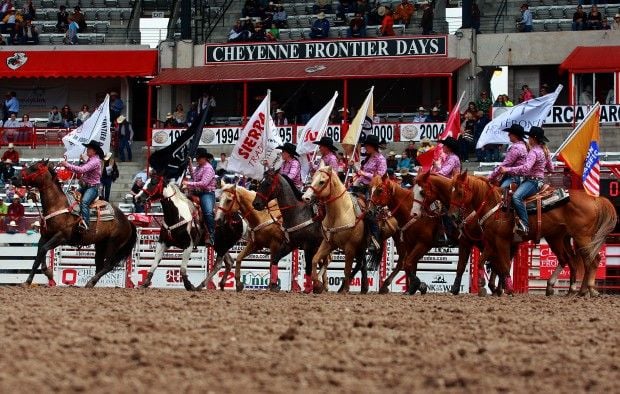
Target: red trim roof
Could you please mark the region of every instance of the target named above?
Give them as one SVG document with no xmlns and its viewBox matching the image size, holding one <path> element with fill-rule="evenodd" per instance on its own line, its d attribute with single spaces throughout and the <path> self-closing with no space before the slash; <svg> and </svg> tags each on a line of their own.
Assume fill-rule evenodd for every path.
<svg viewBox="0 0 620 394">
<path fill-rule="evenodd" d="M 601 46 L 587 47 L 579 46 L 572 51 L 560 65 L 560 70 L 564 71 L 566 70 L 572 73 L 612 72 L 620 71 L 620 46 Z"/>
<path fill-rule="evenodd" d="M 151 76 L 157 74 L 158 51 L 149 49 L 109 50 L 23 50 L 23 47 L 18 50 L 7 47 L 3 47 L 0 51 L 0 78 L 86 78 Z"/>
<path fill-rule="evenodd" d="M 449 77 L 462 66 L 468 63 L 470 59 L 442 58 L 386 58 L 364 59 L 349 59 L 324 61 L 315 59 L 302 61 L 222 64 L 188 68 L 164 69 L 149 84 L 166 85 L 204 83 L 222 83 L 226 82 L 302 80 L 317 79 L 354 79 L 410 77 L 414 78 L 429 77 Z"/>
</svg>

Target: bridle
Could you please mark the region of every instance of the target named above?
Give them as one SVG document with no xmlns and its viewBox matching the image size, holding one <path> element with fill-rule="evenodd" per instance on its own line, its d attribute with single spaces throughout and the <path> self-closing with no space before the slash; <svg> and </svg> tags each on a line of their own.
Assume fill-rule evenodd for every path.
<svg viewBox="0 0 620 394">
<path fill-rule="evenodd" d="M 38 169 L 34 172 L 30 172 L 30 174 L 26 168 L 25 168 L 21 170 L 21 177 L 25 184 L 30 183 L 34 181 L 44 174 L 44 173 L 49 171 L 48 167 L 44 164 L 42 163 L 38 163 L 37 165 Z"/>
<path fill-rule="evenodd" d="M 461 186 L 463 193 L 463 197 L 459 200 L 452 197 L 451 204 L 459 208 L 459 212 L 464 218 L 466 213 L 467 205 L 472 202 L 473 196 L 473 190 L 471 186 L 469 180 L 469 176 L 463 181 L 456 178 L 456 184 Z M 474 211 L 476 216 L 480 217 L 484 208 L 487 206 L 489 198 L 494 192 L 493 186 L 489 181 L 485 179 L 486 182 L 489 187 L 483 198 L 481 203 Z"/>
<path fill-rule="evenodd" d="M 272 175 L 268 175 L 273 177 L 266 195 L 256 190 L 256 195 L 261 198 L 264 202 L 266 209 L 272 210 L 269 206 L 269 201 L 275 198 L 276 192 L 281 183 L 279 174 L 275 171 Z M 273 207 L 273 210 L 278 210 L 281 212 L 304 205 L 304 203 L 300 203 L 287 206 L 283 206 Z M 265 177 L 259 186 L 259 188 L 266 181 Z"/>
<path fill-rule="evenodd" d="M 329 189 L 327 195 L 331 196 L 333 184 L 332 180 L 333 172 L 320 169 L 316 172 L 326 174 L 328 178 L 326 182 L 320 188 L 316 188 L 311 184 L 308 186 L 313 192 L 315 196 L 318 200 L 324 204 L 330 203 L 340 198 L 346 193 L 347 189 L 343 185 L 343 191 L 338 195 L 332 197 L 327 197 L 326 199 L 322 199 L 319 195 L 321 193 L 329 186 Z"/>
<path fill-rule="evenodd" d="M 423 214 L 429 217 L 436 217 L 441 215 L 441 213 L 431 207 L 432 203 L 440 199 L 436 196 L 438 195 L 433 184 L 430 180 L 427 180 L 416 184 L 422 187 L 422 200 L 415 199 L 415 192 L 413 198 L 413 205 L 417 204 L 416 203 L 420 205 L 422 214 Z"/>
<path fill-rule="evenodd" d="M 381 197 L 376 197 L 374 191 L 371 194 L 371 204 L 378 206 L 383 206 L 387 207 L 389 202 L 394 199 L 394 194 L 393 189 L 390 184 L 388 179 L 383 179 L 381 185 L 383 192 L 384 190 L 383 198 L 379 199 Z M 398 210 L 400 208 L 404 201 L 403 199 L 399 199 L 395 207 L 390 210 L 390 214 L 393 216 Z"/>
<path fill-rule="evenodd" d="M 176 190 L 174 194 L 169 197 L 163 197 L 164 181 L 163 177 L 159 177 L 159 180 L 155 187 L 150 190 L 145 186 L 142 190 L 147 196 L 147 201 L 156 201 L 160 199 L 169 199 L 176 194 Z"/>
</svg>

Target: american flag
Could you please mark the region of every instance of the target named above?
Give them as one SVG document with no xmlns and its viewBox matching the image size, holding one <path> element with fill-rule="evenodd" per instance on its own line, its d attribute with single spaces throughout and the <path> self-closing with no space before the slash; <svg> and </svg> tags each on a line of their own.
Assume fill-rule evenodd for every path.
<svg viewBox="0 0 620 394">
<path fill-rule="evenodd" d="M 599 149 L 597 141 L 592 141 L 589 148 L 584 164 L 584 171 L 582 177 L 583 185 L 586 192 L 590 195 L 598 197 L 600 193 L 600 170 Z"/>
</svg>

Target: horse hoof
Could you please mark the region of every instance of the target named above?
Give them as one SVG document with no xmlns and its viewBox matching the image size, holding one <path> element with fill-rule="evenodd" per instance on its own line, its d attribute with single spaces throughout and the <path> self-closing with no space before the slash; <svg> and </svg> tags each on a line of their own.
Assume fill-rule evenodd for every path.
<svg viewBox="0 0 620 394">
<path fill-rule="evenodd" d="M 280 286 L 276 284 L 270 284 L 269 287 L 269 291 L 274 292 L 279 292 L 280 290 Z"/>
<path fill-rule="evenodd" d="M 361 286 L 360 293 L 363 294 L 367 294 L 369 290 L 369 289 L 367 285 L 362 287 Z"/>
<path fill-rule="evenodd" d="M 450 293 L 454 295 L 459 295 L 460 291 L 460 286 L 453 285 L 451 288 Z"/>
<path fill-rule="evenodd" d="M 484 287 L 480 287 L 478 291 L 478 296 L 481 297 L 485 297 L 487 296 L 487 292 L 485 288 Z"/>
<path fill-rule="evenodd" d="M 89 282 L 83 287 L 89 289 L 91 288 L 94 288 L 95 285 L 93 283 Z"/>
<path fill-rule="evenodd" d="M 219 283 L 218 286 L 220 290 L 224 291 L 225 289 L 225 282 L 223 281 Z"/>
<path fill-rule="evenodd" d="M 238 283 L 236 286 L 236 291 L 239 292 L 243 291 L 244 287 L 244 284 L 242 283 Z"/>
<path fill-rule="evenodd" d="M 428 287 L 426 283 L 425 282 L 421 282 L 419 289 L 421 295 L 425 295 L 427 293 L 428 289 Z"/>
<path fill-rule="evenodd" d="M 57 284 L 54 279 L 49 279 L 48 282 L 48 287 L 56 287 L 57 285 Z"/>
<path fill-rule="evenodd" d="M 379 290 L 378 294 L 385 294 L 389 293 L 389 288 L 386 286 L 382 286 Z"/>
<path fill-rule="evenodd" d="M 555 293 L 555 291 L 553 287 L 549 286 L 546 289 L 546 296 L 553 296 Z"/>
<path fill-rule="evenodd" d="M 150 287 L 151 285 L 151 281 L 149 280 L 150 281 L 146 281 L 142 283 L 139 287 L 145 289 Z"/>
<path fill-rule="evenodd" d="M 592 297 L 598 297 L 600 294 L 596 289 L 592 288 L 590 288 L 589 291 L 589 295 Z"/>
</svg>

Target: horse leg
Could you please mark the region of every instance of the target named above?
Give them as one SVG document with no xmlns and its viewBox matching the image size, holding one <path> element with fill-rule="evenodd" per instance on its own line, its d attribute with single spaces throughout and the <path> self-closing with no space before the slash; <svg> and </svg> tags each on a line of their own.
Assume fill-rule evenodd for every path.
<svg viewBox="0 0 620 394">
<path fill-rule="evenodd" d="M 591 243 L 591 237 L 583 236 L 577 236 L 579 237 L 574 237 L 575 249 L 577 253 L 583 262 L 585 271 L 581 286 L 578 295 L 583 296 L 589 295 L 593 296 L 599 293 L 594 289 L 596 270 L 601 257 L 598 255 L 593 259 L 589 259 L 586 250 L 587 246 Z"/>
<path fill-rule="evenodd" d="M 337 293 L 349 293 L 350 282 L 352 278 L 352 268 L 354 257 L 353 253 L 349 252 L 350 253 L 345 253 L 345 257 L 344 278 L 343 283 Z"/>
<path fill-rule="evenodd" d="M 427 244 L 421 242 L 417 242 L 415 246 L 406 256 L 403 264 L 406 272 L 410 280 L 408 291 L 410 295 L 414 295 L 419 289 L 423 295 L 426 291 L 426 284 L 420 281 L 416 274 L 417 272 L 417 266 L 418 262 L 430 249 Z"/>
<path fill-rule="evenodd" d="M 556 284 L 559 274 L 566 265 L 570 258 L 565 249 L 565 245 L 563 237 L 562 238 L 554 237 L 545 237 L 549 246 L 551 250 L 556 256 L 558 260 L 558 264 L 550 277 L 547 282 L 546 289 L 546 295 L 549 296 L 553 295 L 555 292 L 554 287 Z M 571 272 L 573 271 L 571 268 Z"/>
<path fill-rule="evenodd" d="M 460 292 L 462 277 L 465 270 L 466 265 L 471 253 L 471 247 L 472 245 L 467 242 L 461 241 L 459 244 L 459 257 L 457 265 L 456 274 L 453 284 L 450 291 L 454 295 L 458 295 Z"/>
<path fill-rule="evenodd" d="M 197 290 L 192 284 L 188 277 L 187 272 L 187 268 L 193 247 L 193 243 L 191 241 L 190 244 L 183 252 L 182 255 L 182 261 L 180 271 L 184 286 L 186 290 L 191 291 L 195 291 Z"/>
<path fill-rule="evenodd" d="M 147 276 L 140 287 L 143 288 L 147 288 L 151 285 L 153 276 L 155 271 L 160 263 L 163 257 L 163 255 L 169 247 L 163 242 L 158 242 L 155 253 L 153 262 L 147 274 Z"/>
<path fill-rule="evenodd" d="M 251 241 L 249 241 L 246 246 L 237 256 L 235 263 L 235 275 L 236 291 L 241 292 L 245 286 L 241 281 L 241 264 L 244 258 L 248 255 L 254 252 L 258 247 Z"/>
<path fill-rule="evenodd" d="M 313 290 L 315 294 L 321 293 L 327 284 L 325 281 L 321 283 L 318 278 L 317 269 L 319 262 L 323 262 L 321 270 L 324 274 L 327 267 L 326 260 L 332 249 L 329 243 L 324 240 L 321 243 L 321 244 L 315 254 L 312 258 L 312 274 Z"/>
<path fill-rule="evenodd" d="M 24 284 L 26 286 L 30 286 L 34 278 L 36 270 L 40 265 L 43 273 L 47 276 L 49 286 L 55 286 L 56 284 L 53 278 L 53 272 L 49 269 L 47 267 L 45 260 L 47 252 L 62 244 L 65 240 L 62 233 L 58 232 L 49 239 L 41 237 L 38 243 L 37 257 L 36 256 L 31 270 Z"/>
<path fill-rule="evenodd" d="M 479 259 L 477 268 L 478 272 L 478 296 L 485 297 L 487 294 L 485 287 L 486 287 L 486 275 L 485 264 L 489 258 L 486 254 L 483 249 Z"/>
<path fill-rule="evenodd" d="M 279 261 L 285 256 L 291 252 L 291 248 L 286 244 L 282 244 L 280 245 L 272 245 L 270 249 L 271 253 L 270 266 L 270 279 L 269 290 L 275 292 L 279 292 L 281 287 L 279 286 L 278 268 Z"/>
<path fill-rule="evenodd" d="M 361 283 L 360 294 L 367 294 L 369 289 L 367 263 L 365 260 L 365 250 L 356 257 L 356 266 L 361 265 L 361 270 L 362 274 Z M 351 278 L 355 277 L 354 273 Z"/>
<path fill-rule="evenodd" d="M 101 250 L 97 250 L 95 259 L 97 260 L 102 257 L 98 256 L 102 251 L 104 253 L 103 258 L 104 263 L 101 270 L 97 271 L 93 277 L 86 283 L 85 288 L 93 288 L 102 277 L 115 268 L 117 261 L 114 261 L 113 257 L 115 256 L 118 250 L 118 244 L 117 240 L 109 239 L 107 244 Z"/>
<path fill-rule="evenodd" d="M 226 282 L 228 278 L 234 262 L 232 258 L 229 253 L 224 254 L 224 259 L 225 269 L 224 273 L 222 276 L 218 285 L 221 291 L 222 289 L 222 292 L 225 288 Z"/>
<path fill-rule="evenodd" d="M 216 255 L 216 260 L 213 267 L 208 273 L 205 279 L 197 286 L 196 285 L 196 290 L 198 291 L 202 290 L 207 287 L 208 283 L 210 283 L 213 278 L 213 277 L 220 269 L 223 263 L 223 262 L 225 255 L 224 256 L 220 255 Z"/>
<path fill-rule="evenodd" d="M 317 270 L 316 266 L 313 267 L 313 262 L 312 264 L 314 254 L 313 251 L 316 252 L 315 248 L 307 247 L 304 251 L 304 257 L 305 265 L 304 270 L 305 274 L 304 275 L 304 288 L 303 293 L 308 294 L 313 291 L 313 286 L 312 277 L 314 271 L 315 275 Z"/>
</svg>

